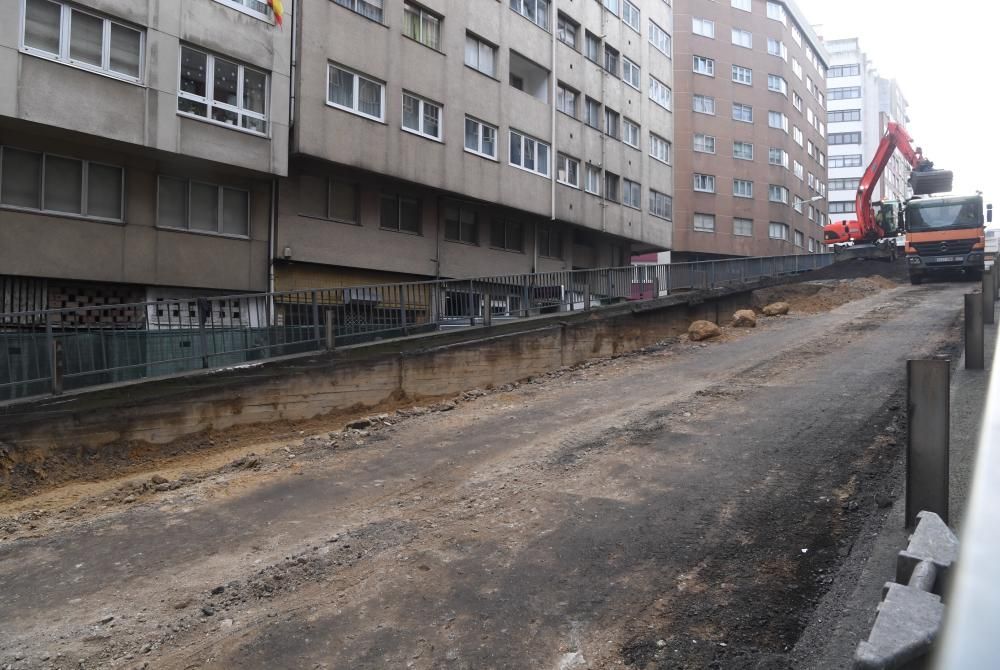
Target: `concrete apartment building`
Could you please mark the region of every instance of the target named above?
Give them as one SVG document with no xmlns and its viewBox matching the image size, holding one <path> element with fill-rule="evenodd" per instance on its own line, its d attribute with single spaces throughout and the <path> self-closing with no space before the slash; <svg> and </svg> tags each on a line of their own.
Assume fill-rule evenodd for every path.
<svg viewBox="0 0 1000 670">
<path fill-rule="evenodd" d="M 294 3 L 295 48 L 289 178 L 280 180 L 276 234 L 275 284 L 279 290 L 437 278 L 552 271 L 626 264 L 632 253 L 671 247 L 673 118 L 670 4 L 661 0 L 585 2 L 537 0 L 467 1 L 457 0 L 299 0 Z"/>
<path fill-rule="evenodd" d="M 674 235 L 671 255 L 674 261 L 821 252 L 821 228 L 827 221 L 826 194 L 826 68 L 830 57 L 794 2 L 763 0 L 675 0 L 675 160 Z"/>
<path fill-rule="evenodd" d="M 908 104 L 895 80 L 881 77 L 862 49 L 857 38 L 823 41 L 831 57 L 827 80 L 829 164 L 829 214 L 834 221 L 854 217 L 856 193 L 861 177 L 873 157 L 889 121 L 907 124 L 909 120 L 907 114 Z M 873 192 L 873 201 L 902 200 L 909 196 L 908 180 L 910 172 L 910 165 L 896 151 Z"/>
<path fill-rule="evenodd" d="M 0 204 L 0 311 L 129 302 L 221 292 L 262 291 L 268 288 L 269 234 L 276 176 L 287 174 L 291 33 L 277 29 L 267 4 L 256 0 L 206 0 L 150 3 L 145 0 L 8 0 L 0 27 Z"/>
</svg>

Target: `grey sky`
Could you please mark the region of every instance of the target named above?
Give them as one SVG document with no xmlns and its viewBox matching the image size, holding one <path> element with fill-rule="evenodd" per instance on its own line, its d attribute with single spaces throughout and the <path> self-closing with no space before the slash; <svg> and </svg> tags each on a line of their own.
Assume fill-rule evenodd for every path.
<svg viewBox="0 0 1000 670">
<path fill-rule="evenodd" d="M 1000 19 L 1000 6 L 993 0 L 949 0 L 945 2 L 924 0 L 797 0 L 797 4 L 822 37 L 829 39 L 856 37 L 883 77 L 896 78 L 910 105 L 908 129 L 915 142 L 939 168 L 952 169 L 955 174 L 954 193 L 961 194 L 982 190 L 989 201 L 1000 205 L 1000 166 L 998 160 L 1000 121 L 994 113 L 998 106 L 998 66 L 1000 62 L 1000 40 L 996 29 Z"/>
</svg>

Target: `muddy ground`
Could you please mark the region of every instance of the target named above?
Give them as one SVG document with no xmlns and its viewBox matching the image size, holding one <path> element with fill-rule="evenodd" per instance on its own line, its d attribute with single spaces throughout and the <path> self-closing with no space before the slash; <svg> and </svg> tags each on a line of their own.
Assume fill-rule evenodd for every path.
<svg viewBox="0 0 1000 670">
<path fill-rule="evenodd" d="M 722 339 L 696 345 L 678 337 L 629 356 L 587 363 L 499 389 L 476 391 L 427 407 L 405 407 L 372 415 L 348 429 L 344 417 L 232 436 L 204 436 L 204 452 L 194 444 L 153 468 L 127 465 L 92 481 L 49 488 L 0 504 L 0 668 L 136 667 L 475 668 L 792 668 L 792 650 L 818 599 L 856 545 L 859 530 L 900 493 L 889 473 L 900 457 L 905 426 L 901 395 L 905 358 L 947 352 L 954 346 L 963 285 L 897 287 L 875 280 L 852 283 L 852 301 L 825 311 L 794 302 L 791 316 L 761 320 L 757 330 L 725 329 Z"/>
</svg>

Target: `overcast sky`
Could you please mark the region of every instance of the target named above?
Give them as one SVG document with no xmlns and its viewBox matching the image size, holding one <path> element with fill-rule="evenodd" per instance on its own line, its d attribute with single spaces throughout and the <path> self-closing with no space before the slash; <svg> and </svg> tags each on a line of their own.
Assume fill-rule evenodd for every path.
<svg viewBox="0 0 1000 670">
<path fill-rule="evenodd" d="M 1000 104 L 1000 5 L 994 0 L 819 0 L 796 0 L 806 18 L 825 39 L 856 37 L 881 76 L 896 79 L 909 103 L 909 130 L 915 145 L 921 147 L 937 168 L 952 169 L 955 174 L 954 193 L 981 192 L 1000 209 L 1000 115 L 996 114 Z"/>
</svg>

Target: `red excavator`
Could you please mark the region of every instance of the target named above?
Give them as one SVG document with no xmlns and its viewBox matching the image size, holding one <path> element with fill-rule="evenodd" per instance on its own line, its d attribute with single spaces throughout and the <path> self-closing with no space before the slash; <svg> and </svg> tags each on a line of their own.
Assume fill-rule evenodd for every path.
<svg viewBox="0 0 1000 670">
<path fill-rule="evenodd" d="M 923 157 L 921 149 L 911 147 L 912 139 L 901 124 L 889 122 L 873 159 L 867 168 L 860 182 L 855 201 L 855 212 L 858 219 L 830 223 L 824 227 L 824 243 L 833 247 L 840 258 L 856 258 L 861 257 L 894 259 L 896 255 L 896 236 L 900 231 L 900 217 L 897 207 L 891 203 L 879 203 L 879 212 L 875 212 L 872 205 L 872 191 L 884 172 L 894 152 L 898 149 L 913 168 L 910 179 L 910 185 L 915 195 L 921 195 L 951 191 L 953 172 L 945 170 L 934 170 L 932 162 Z"/>
</svg>

